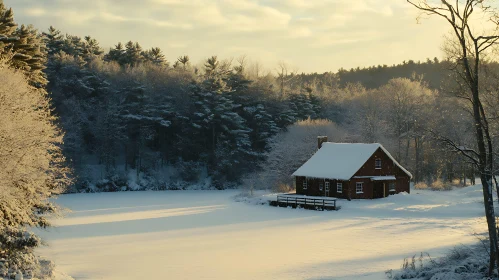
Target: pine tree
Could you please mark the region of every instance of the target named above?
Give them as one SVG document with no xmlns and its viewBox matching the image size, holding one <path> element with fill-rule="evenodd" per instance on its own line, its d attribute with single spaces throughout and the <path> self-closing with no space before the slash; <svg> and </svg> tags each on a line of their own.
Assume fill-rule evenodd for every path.
<svg viewBox="0 0 499 280">
<path fill-rule="evenodd" d="M 22 25 L 19 29 L 14 21 L 12 9 L 6 10 L 4 4 L 0 3 L 0 56 L 13 57 L 9 62 L 12 66 L 23 71 L 28 78 L 31 85 L 40 89 L 44 87 L 47 83 L 46 77 L 43 71 L 46 60 L 46 50 L 45 46 L 37 32 L 38 31 L 31 26 Z"/>
<path fill-rule="evenodd" d="M 124 139 L 123 135 L 125 128 L 120 118 L 123 105 L 118 96 L 117 92 L 113 91 L 106 87 L 107 92 L 98 106 L 95 127 L 95 134 L 97 147 L 96 148 L 96 152 L 99 157 L 99 161 L 105 166 L 106 175 L 112 175 L 112 171 L 116 165 L 116 159 L 119 153 L 120 144 Z"/>
<path fill-rule="evenodd" d="M 217 56 L 213 56 L 209 58 L 208 58 L 205 63 L 204 65 L 205 67 L 205 74 L 207 79 L 214 79 L 218 73 L 219 67 L 219 63 Z"/>
<path fill-rule="evenodd" d="M 82 55 L 85 61 L 89 61 L 93 58 L 102 55 L 104 51 L 101 49 L 97 40 L 89 36 L 85 36 L 84 39 L 82 46 L 83 50 L 82 51 Z"/>
<path fill-rule="evenodd" d="M 125 50 L 123 45 L 120 41 L 114 48 L 110 49 L 108 53 L 104 56 L 104 59 L 108 61 L 114 61 L 120 64 L 120 65 L 124 65 L 125 55 Z"/>
<path fill-rule="evenodd" d="M 16 39 L 13 35 L 17 27 L 17 25 L 14 20 L 14 15 L 12 9 L 6 9 L 4 4 L 0 1 L 0 55 L 4 54 L 9 51 L 12 44 Z"/>
<path fill-rule="evenodd" d="M 28 78 L 31 85 L 37 88 L 42 88 L 46 86 L 48 82 L 45 74 L 43 71 L 45 68 L 45 64 L 47 60 L 47 56 L 45 44 L 42 42 L 42 38 L 38 35 L 37 30 L 30 26 L 21 25 L 13 34 L 18 39 L 12 43 L 12 50 L 14 54 L 12 61 L 13 66 L 24 71 Z"/>
<path fill-rule="evenodd" d="M 142 162 L 142 157 L 144 150 L 145 140 L 146 136 L 149 131 L 148 123 L 146 122 L 147 116 L 143 115 L 146 96 L 144 86 L 137 83 L 132 84 L 134 85 L 128 86 L 121 90 L 120 95 L 124 96 L 125 98 L 123 109 L 120 116 L 126 128 L 126 134 L 128 138 L 126 150 L 126 168 L 129 166 L 136 170 L 138 179 L 141 170 Z"/>
<path fill-rule="evenodd" d="M 150 62 L 156 65 L 163 66 L 168 66 L 168 62 L 166 61 L 165 57 L 160 48 L 154 47 L 149 50 L 145 51 L 143 54 L 145 60 Z"/>
<path fill-rule="evenodd" d="M 125 46 L 124 64 L 129 65 L 133 67 L 138 65 L 144 61 L 143 51 L 142 48 L 138 42 L 134 43 L 130 40 Z"/>
<path fill-rule="evenodd" d="M 183 56 L 181 56 L 177 58 L 176 64 L 180 65 L 181 64 L 184 71 L 189 66 L 189 62 L 190 60 L 189 56 L 185 55 Z"/>
<path fill-rule="evenodd" d="M 202 146 L 212 148 L 206 153 L 208 163 L 211 167 L 212 174 L 217 187 L 222 187 L 225 181 L 234 181 L 237 177 L 236 173 L 241 171 L 244 167 L 245 159 L 256 155 L 251 149 L 251 143 L 249 134 L 251 130 L 247 125 L 246 120 L 236 112 L 242 106 L 233 101 L 226 83 L 220 78 L 206 80 L 200 85 L 194 85 L 191 91 L 191 97 L 195 105 L 195 112 L 192 117 L 192 124 L 193 134 L 198 139 L 202 139 L 203 143 L 198 143 Z M 208 67 L 215 71 L 216 61 L 212 59 L 211 63 L 207 63 Z"/>
<path fill-rule="evenodd" d="M 72 56 L 79 57 L 83 57 L 84 51 L 84 44 L 81 38 L 77 36 L 66 34 L 66 35 L 64 39 L 63 49 L 62 50 L 66 53 Z"/>
<path fill-rule="evenodd" d="M 52 26 L 50 26 L 48 30 L 48 32 L 44 32 L 42 33 L 43 37 L 43 41 L 46 45 L 48 54 L 50 56 L 58 53 L 63 50 L 64 44 L 64 37 L 61 33 L 60 30 L 57 29 Z"/>
<path fill-rule="evenodd" d="M 268 145 L 271 138 L 273 136 L 279 131 L 279 129 L 273 117 L 267 111 L 264 104 L 260 102 L 256 102 L 245 105 L 243 109 L 244 113 L 243 113 L 242 117 L 246 119 L 248 125 L 251 130 L 250 137 L 252 144 L 253 149 L 259 152 L 263 152 L 268 150 L 269 146 Z"/>
</svg>

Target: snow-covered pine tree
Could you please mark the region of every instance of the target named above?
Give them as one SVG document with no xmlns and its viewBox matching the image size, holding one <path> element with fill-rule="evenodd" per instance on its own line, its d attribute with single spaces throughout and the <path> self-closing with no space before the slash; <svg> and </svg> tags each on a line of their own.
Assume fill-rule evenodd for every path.
<svg viewBox="0 0 499 280">
<path fill-rule="evenodd" d="M 13 58 L 12 59 L 12 64 L 15 68 L 22 69 L 26 74 L 31 85 L 37 88 L 43 88 L 47 85 L 48 81 L 44 72 L 45 66 L 47 59 L 46 47 L 36 29 L 32 26 L 21 25 L 13 34 L 17 39 L 12 45 Z"/>
<path fill-rule="evenodd" d="M 66 132 L 64 140 L 64 153 L 71 161 L 77 175 L 81 175 L 84 161 L 90 153 L 94 153 L 99 142 L 96 138 L 97 133 L 95 122 L 100 113 L 99 109 L 108 97 L 109 88 L 109 83 L 104 79 L 85 67 L 85 62 L 80 56 L 73 56 L 64 52 L 59 53 L 51 56 L 46 71 L 51 82 L 47 88 L 51 94 L 55 111 L 61 117 L 61 124 Z"/>
<path fill-rule="evenodd" d="M 250 137 L 252 144 L 253 149 L 259 152 L 263 152 L 267 150 L 269 142 L 272 136 L 276 134 L 280 130 L 274 120 L 273 116 L 269 114 L 266 110 L 265 105 L 259 102 L 255 102 L 254 104 L 248 104 L 243 107 L 244 112 L 241 116 L 246 119 L 248 125 L 251 130 Z"/>
<path fill-rule="evenodd" d="M 289 98 L 289 101 L 291 109 L 292 110 L 296 113 L 296 118 L 299 120 L 310 118 L 314 119 L 317 118 L 317 114 L 314 109 L 315 106 L 312 103 L 310 96 L 312 96 L 308 93 L 301 93 L 299 94 L 291 94 Z"/>
<path fill-rule="evenodd" d="M 237 177 L 237 173 L 245 169 L 244 164 L 248 158 L 257 156 L 257 153 L 252 151 L 249 134 L 251 130 L 248 126 L 246 120 L 238 114 L 242 106 L 238 103 L 234 101 L 233 90 L 228 86 L 226 82 L 229 76 L 226 67 L 220 67 L 219 63 L 215 57 L 210 57 L 205 64 L 207 79 L 200 85 L 194 85 L 191 91 L 191 97 L 195 105 L 195 112 L 192 117 L 192 128 L 194 132 L 204 143 L 204 147 L 210 147 L 211 151 L 207 152 L 207 159 L 209 166 L 210 164 L 216 187 L 223 187 L 225 180 L 232 181 Z"/>
<path fill-rule="evenodd" d="M 22 25 L 19 29 L 14 21 L 14 14 L 12 9 L 7 10 L 2 2 L 0 4 L 0 56 L 9 58 L 9 62 L 16 68 L 22 70 L 28 78 L 31 85 L 37 88 L 42 89 L 47 83 L 46 77 L 43 71 L 46 60 L 46 51 L 45 46 L 37 32 L 38 31 L 31 26 Z"/>
<path fill-rule="evenodd" d="M 227 83 L 231 90 L 229 93 L 231 99 L 237 104 L 241 104 L 241 106 L 235 109 L 237 114 L 244 118 L 248 127 L 251 131 L 249 135 L 254 153 L 263 153 L 267 147 L 267 141 L 279 130 L 273 116 L 270 115 L 266 110 L 265 106 L 264 93 L 259 89 L 249 89 L 252 81 L 246 78 L 244 74 L 244 68 L 242 65 L 235 67 L 235 72 L 228 75 L 226 79 Z"/>
<path fill-rule="evenodd" d="M 296 112 L 296 108 L 293 103 L 288 100 L 283 104 L 278 104 L 280 105 L 279 116 L 277 122 L 278 126 L 284 128 L 294 123 L 299 119 L 298 117 L 298 113 Z"/>
<path fill-rule="evenodd" d="M 84 44 L 81 38 L 78 36 L 67 34 L 66 33 L 64 40 L 63 48 L 62 50 L 67 54 L 77 57 L 83 57 L 84 48 Z"/>
<path fill-rule="evenodd" d="M 121 120 L 120 115 L 123 105 L 117 93 L 111 89 L 107 88 L 106 96 L 104 96 L 102 101 L 97 108 L 96 113 L 95 129 L 96 145 L 95 150 L 99 158 L 100 163 L 104 165 L 106 174 L 108 177 L 115 174 L 111 174 L 117 163 L 117 157 L 120 151 L 119 149 L 124 139 L 123 133 L 125 129 Z"/>
<path fill-rule="evenodd" d="M 158 137 L 158 133 L 162 132 L 170 127 L 174 114 L 167 96 L 160 99 L 162 100 L 151 98 L 146 87 L 136 82 L 124 88 L 120 93 L 125 99 L 122 106 L 121 117 L 126 128 L 128 140 L 127 153 L 127 165 L 136 170 L 138 176 L 143 164 L 143 158 L 146 151 L 146 147 L 153 143 Z"/>
</svg>

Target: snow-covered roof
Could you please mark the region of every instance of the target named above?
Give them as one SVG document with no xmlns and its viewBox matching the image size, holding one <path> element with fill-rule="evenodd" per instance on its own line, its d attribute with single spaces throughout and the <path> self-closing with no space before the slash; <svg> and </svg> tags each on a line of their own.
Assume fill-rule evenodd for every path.
<svg viewBox="0 0 499 280">
<path fill-rule="evenodd" d="M 396 161 L 382 145 L 378 143 L 369 144 L 359 143 L 335 143 L 327 142 L 322 144 L 322 146 L 309 160 L 293 173 L 293 176 L 301 176 L 342 180 L 349 180 L 365 163 L 374 153 L 380 147 L 392 161 L 408 175 L 412 178 L 412 175 Z"/>
</svg>

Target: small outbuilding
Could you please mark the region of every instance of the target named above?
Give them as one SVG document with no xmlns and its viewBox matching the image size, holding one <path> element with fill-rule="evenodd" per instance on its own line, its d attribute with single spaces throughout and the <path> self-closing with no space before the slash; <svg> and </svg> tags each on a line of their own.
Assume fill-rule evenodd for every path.
<svg viewBox="0 0 499 280">
<path fill-rule="evenodd" d="M 391 194 L 403 192 L 410 193 L 410 185 L 411 173 L 398 163 L 382 145 L 378 143 L 369 144 L 359 143 L 335 143 L 327 142 L 327 137 L 318 137 L 318 150 L 309 160 L 293 173 L 297 194 L 311 196 L 321 196 L 351 199 L 369 199 L 386 197 Z"/>
</svg>

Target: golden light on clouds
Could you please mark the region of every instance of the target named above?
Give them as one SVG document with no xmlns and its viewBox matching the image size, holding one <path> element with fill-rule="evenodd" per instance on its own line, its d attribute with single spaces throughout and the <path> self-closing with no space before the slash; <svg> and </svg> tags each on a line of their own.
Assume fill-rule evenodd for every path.
<svg viewBox="0 0 499 280">
<path fill-rule="evenodd" d="M 420 24 L 416 23 L 416 11 L 400 0 L 288 0 L 284 1 L 272 0 L 251 1 L 247 0 L 146 0 L 142 1 L 122 0 L 49 0 L 45 1 L 29 0 L 4 0 L 5 5 L 13 7 L 17 22 L 33 24 L 43 31 L 51 25 L 65 32 L 79 36 L 92 35 L 107 49 L 118 42 L 137 41 L 146 48 L 156 46 L 162 48 L 168 59 L 173 61 L 177 56 L 188 54 L 196 62 L 212 55 L 223 57 L 236 57 L 244 54 L 254 61 L 259 61 L 269 69 L 273 69 L 278 61 L 284 61 L 304 72 L 314 72 L 335 71 L 342 67 L 346 69 L 381 64 L 392 64 L 411 59 L 420 60 L 441 56 L 442 36 L 447 30 L 444 22 L 433 19 L 426 19 Z"/>
</svg>

